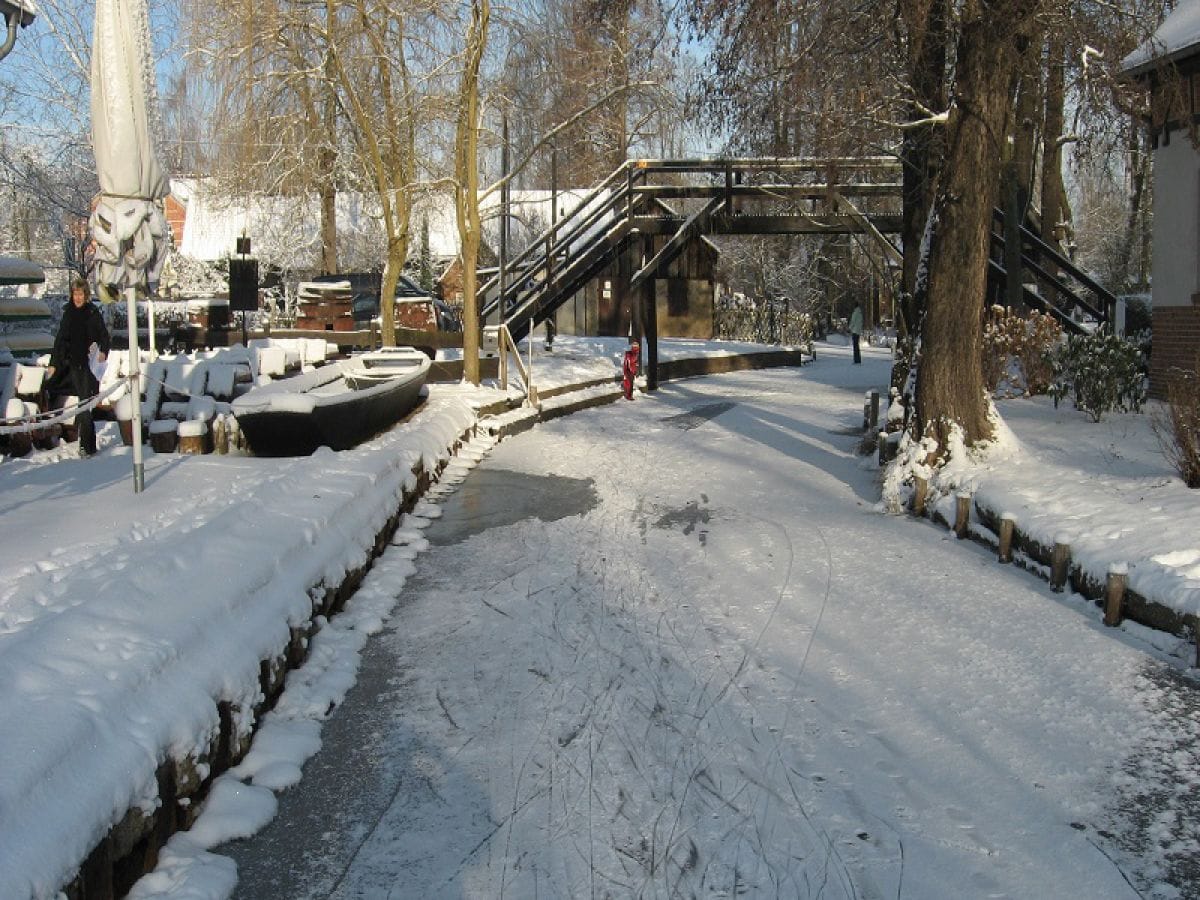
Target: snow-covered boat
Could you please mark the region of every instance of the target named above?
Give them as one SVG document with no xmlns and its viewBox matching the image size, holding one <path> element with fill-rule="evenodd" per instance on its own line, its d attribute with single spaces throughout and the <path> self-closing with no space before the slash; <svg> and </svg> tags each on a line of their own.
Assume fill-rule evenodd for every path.
<svg viewBox="0 0 1200 900">
<path fill-rule="evenodd" d="M 344 451 L 392 426 L 417 405 L 431 364 L 425 353 L 407 348 L 387 348 L 254 388 L 233 401 L 232 408 L 240 428 L 256 456 L 310 455 L 320 445 Z"/>
</svg>

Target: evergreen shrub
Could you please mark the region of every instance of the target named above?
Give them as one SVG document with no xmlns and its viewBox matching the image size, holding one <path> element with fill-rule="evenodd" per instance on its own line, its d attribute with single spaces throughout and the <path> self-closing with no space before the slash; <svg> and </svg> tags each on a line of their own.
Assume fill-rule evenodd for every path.
<svg viewBox="0 0 1200 900">
<path fill-rule="evenodd" d="M 1051 358 L 1053 381 L 1049 388 L 1056 405 L 1067 396 L 1071 396 L 1075 406 L 1098 423 L 1108 411 L 1139 412 L 1146 399 L 1146 383 L 1140 350 L 1132 344 L 1114 335 L 1105 328 L 1090 334 L 1069 336 Z"/>
</svg>

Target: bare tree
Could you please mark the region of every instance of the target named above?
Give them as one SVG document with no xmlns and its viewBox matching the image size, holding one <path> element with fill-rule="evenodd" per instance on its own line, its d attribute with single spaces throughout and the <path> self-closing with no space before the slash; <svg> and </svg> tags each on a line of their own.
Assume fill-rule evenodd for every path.
<svg viewBox="0 0 1200 900">
<path fill-rule="evenodd" d="M 479 196 L 480 72 L 487 45 L 491 11 L 489 0 L 470 0 L 469 19 L 466 27 L 462 70 L 457 95 L 455 145 L 455 204 L 463 273 L 464 377 L 472 384 L 480 384 L 479 356 L 480 341 L 476 267 L 482 237 Z"/>
<path fill-rule="evenodd" d="M 609 174 L 633 153 L 662 154 L 679 147 L 682 104 L 679 93 L 668 90 L 677 68 L 672 57 L 678 39 L 660 5 L 646 0 L 538 0 L 506 23 L 511 32 L 500 89 L 510 115 L 510 138 L 515 156 L 524 157 L 554 129 L 558 183 L 577 187 L 590 185 Z M 548 186 L 551 180 L 551 153 L 532 157 L 518 183 Z"/>
<path fill-rule="evenodd" d="M 336 192 L 347 171 L 339 165 L 338 103 L 331 42 L 340 39 L 339 4 L 321 4 L 292 0 L 268 0 L 252 9 L 234 0 L 216 0 L 216 7 L 192 6 L 190 70 L 202 72 L 214 91 L 212 116 L 215 141 L 208 158 L 227 192 L 241 195 L 318 193 L 320 200 L 322 242 L 316 266 L 327 273 L 337 271 Z"/>
</svg>

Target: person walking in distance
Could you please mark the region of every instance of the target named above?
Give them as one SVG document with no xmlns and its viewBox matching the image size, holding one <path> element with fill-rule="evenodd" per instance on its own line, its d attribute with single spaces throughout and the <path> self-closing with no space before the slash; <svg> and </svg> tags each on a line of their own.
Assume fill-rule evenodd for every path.
<svg viewBox="0 0 1200 900">
<path fill-rule="evenodd" d="M 54 344 L 48 371 L 50 393 L 69 391 L 84 402 L 98 393 L 99 383 L 89 364 L 92 356 L 99 362 L 105 361 L 110 348 L 110 337 L 99 309 L 90 302 L 90 290 L 88 282 L 83 277 L 76 277 L 71 284 L 71 298 L 65 308 Z M 97 450 L 96 435 L 91 409 L 78 413 L 76 420 L 79 427 L 80 457 L 93 456 Z"/>
<path fill-rule="evenodd" d="M 853 351 L 853 364 L 861 364 L 860 341 L 861 335 L 863 328 L 863 316 L 861 304 L 856 304 L 849 321 L 849 330 L 851 335 Z"/>
</svg>

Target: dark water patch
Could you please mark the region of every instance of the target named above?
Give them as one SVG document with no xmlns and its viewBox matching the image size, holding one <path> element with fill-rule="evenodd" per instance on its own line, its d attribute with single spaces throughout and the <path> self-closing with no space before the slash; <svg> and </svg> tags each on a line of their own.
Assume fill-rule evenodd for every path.
<svg viewBox="0 0 1200 900">
<path fill-rule="evenodd" d="M 689 535 L 696 533 L 701 545 L 706 545 L 708 531 L 707 527 L 711 520 L 711 514 L 707 504 L 708 500 L 707 496 L 702 494 L 700 501 L 690 501 L 683 507 L 667 511 L 654 523 L 654 527 L 662 529 L 681 528 L 683 535 Z"/>
<path fill-rule="evenodd" d="M 690 430 L 698 427 L 730 410 L 738 404 L 732 402 L 725 401 L 700 406 L 686 412 L 666 417 L 660 421 L 683 430 Z"/>
<path fill-rule="evenodd" d="M 593 479 L 583 479 L 552 475 L 539 475 L 488 467 L 481 467 L 474 470 L 462 485 L 443 504 L 443 516 L 432 523 L 425 533 L 432 544 L 450 545 L 487 530 L 514 524 L 525 519 L 535 518 L 548 522 L 585 513 L 595 507 L 598 501 Z"/>
</svg>

